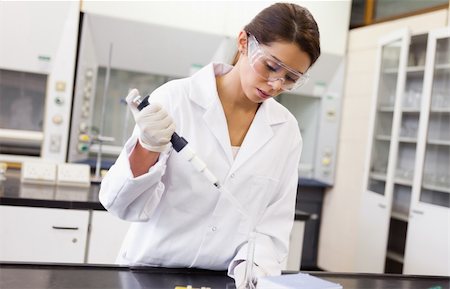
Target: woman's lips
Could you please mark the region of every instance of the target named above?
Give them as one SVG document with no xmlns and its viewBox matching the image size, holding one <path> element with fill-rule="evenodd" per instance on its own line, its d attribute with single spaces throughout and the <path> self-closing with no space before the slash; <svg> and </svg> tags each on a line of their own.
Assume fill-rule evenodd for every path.
<svg viewBox="0 0 450 289">
<path fill-rule="evenodd" d="M 263 99 L 267 99 L 271 97 L 271 95 L 266 93 L 266 92 L 263 91 L 257 88 L 258 93 L 259 97 Z"/>
</svg>

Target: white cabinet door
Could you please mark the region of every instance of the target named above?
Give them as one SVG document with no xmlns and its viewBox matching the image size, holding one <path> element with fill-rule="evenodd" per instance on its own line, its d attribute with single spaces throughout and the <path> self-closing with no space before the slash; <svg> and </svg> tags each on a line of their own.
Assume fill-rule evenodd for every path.
<svg viewBox="0 0 450 289">
<path fill-rule="evenodd" d="M 7 261 L 42 262 L 82 263 L 84 262 L 89 216 L 89 211 L 24 207 L 14 206 L 0 206 L 0 261 Z"/>
<path fill-rule="evenodd" d="M 405 252 L 405 258 L 403 274 L 426 275 L 437 275 L 450 276 L 450 237 L 449 233 L 450 227 L 450 211 L 444 208 L 440 208 L 433 205 L 422 204 L 412 208 L 409 221 L 407 238 Z"/>
<path fill-rule="evenodd" d="M 114 264 L 122 243 L 131 223 L 117 218 L 105 211 L 93 211 L 92 216 L 87 262 L 95 264 Z"/>
<path fill-rule="evenodd" d="M 360 226 L 357 251 L 357 269 L 363 272 L 380 273 L 384 272 L 390 215 L 392 202 L 393 180 L 395 169 L 395 162 L 397 154 L 397 143 L 400 118 L 399 112 L 401 104 L 401 98 L 405 82 L 407 57 L 410 38 L 408 30 L 400 30 L 380 40 L 378 55 L 377 80 L 372 104 L 374 109 L 371 118 L 370 155 L 366 164 L 365 173 L 366 177 L 365 184 L 365 190 L 362 197 Z"/>
<path fill-rule="evenodd" d="M 386 253 L 388 230 L 390 216 L 386 199 L 382 196 L 377 194 L 366 192 L 363 198 L 362 210 L 361 214 L 360 233 L 358 241 L 358 254 L 357 258 L 358 262 L 358 269 L 360 272 L 375 273 L 382 273 L 384 269 Z"/>
<path fill-rule="evenodd" d="M 287 259 L 282 263 L 283 270 L 289 270 L 296 271 L 300 270 L 301 261 L 301 257 L 303 246 L 303 242 L 305 225 L 305 221 L 298 221 L 294 221 L 292 230 L 290 235 L 289 248 Z"/>
<path fill-rule="evenodd" d="M 450 96 L 448 88 L 450 83 L 450 29 L 448 27 L 430 32 L 428 40 L 423 95 L 425 111 L 421 116 L 419 129 L 418 156 L 415 169 L 418 173 L 413 189 L 411 210 L 408 227 L 403 274 L 450 275 Z"/>
</svg>

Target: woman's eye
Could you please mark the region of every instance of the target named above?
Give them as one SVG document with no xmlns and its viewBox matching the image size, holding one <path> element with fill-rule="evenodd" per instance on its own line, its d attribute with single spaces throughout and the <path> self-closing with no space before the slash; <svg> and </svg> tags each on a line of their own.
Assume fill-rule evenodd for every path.
<svg viewBox="0 0 450 289">
<path fill-rule="evenodd" d="M 278 71 L 277 70 L 276 68 L 268 63 L 266 63 L 266 67 L 269 71 L 274 72 Z"/>
<path fill-rule="evenodd" d="M 295 82 L 300 78 L 296 76 L 286 75 L 286 77 L 285 77 L 287 81 L 295 83 Z"/>
<path fill-rule="evenodd" d="M 280 70 L 280 65 L 279 65 L 276 63 L 268 59 L 266 59 L 265 64 L 268 70 L 272 72 L 276 72 Z"/>
</svg>

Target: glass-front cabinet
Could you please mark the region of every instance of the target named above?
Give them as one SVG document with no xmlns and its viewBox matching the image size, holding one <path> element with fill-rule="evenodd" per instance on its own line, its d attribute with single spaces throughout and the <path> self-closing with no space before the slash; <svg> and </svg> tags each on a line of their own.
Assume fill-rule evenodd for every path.
<svg viewBox="0 0 450 289">
<path fill-rule="evenodd" d="M 446 28 L 430 32 L 428 36 L 427 50 L 423 86 L 423 99 L 418 131 L 417 154 L 414 171 L 415 175 L 411 200 L 411 208 L 408 221 L 408 232 L 406 238 L 403 273 L 407 274 L 450 275 L 450 28 Z"/>
<path fill-rule="evenodd" d="M 426 34 L 410 36 L 407 30 L 399 31 L 388 36 L 380 41 L 377 85 L 375 89 L 370 156 L 368 160 L 367 169 L 366 191 L 364 192 L 361 219 L 361 238 L 359 242 L 359 267 L 367 272 L 445 275 L 450 275 L 450 93 L 450 56 L 449 27 Z"/>
</svg>

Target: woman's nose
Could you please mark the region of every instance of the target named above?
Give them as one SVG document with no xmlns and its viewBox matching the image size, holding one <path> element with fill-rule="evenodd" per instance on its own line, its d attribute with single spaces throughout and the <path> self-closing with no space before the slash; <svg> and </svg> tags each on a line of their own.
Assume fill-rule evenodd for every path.
<svg viewBox="0 0 450 289">
<path fill-rule="evenodd" d="M 272 80 L 268 82 L 270 86 L 271 86 L 273 90 L 278 91 L 280 90 L 284 82 L 284 79 L 282 78 L 277 78 L 279 79 Z"/>
</svg>

